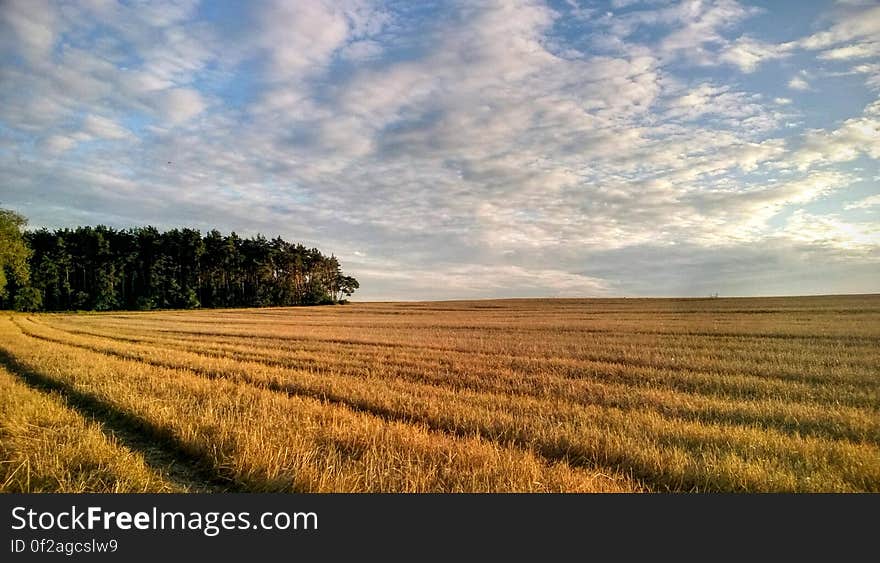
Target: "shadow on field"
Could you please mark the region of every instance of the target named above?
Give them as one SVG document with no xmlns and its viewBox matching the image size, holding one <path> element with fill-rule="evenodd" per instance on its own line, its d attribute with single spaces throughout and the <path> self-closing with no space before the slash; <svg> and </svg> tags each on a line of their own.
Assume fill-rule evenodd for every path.
<svg viewBox="0 0 880 563">
<path fill-rule="evenodd" d="M 56 392 L 63 398 L 66 404 L 87 419 L 96 422 L 104 433 L 125 447 L 141 454 L 146 464 L 180 487 L 193 492 L 237 492 L 243 489 L 239 485 L 220 475 L 212 468 L 209 460 L 188 448 L 168 431 L 141 419 L 132 414 L 104 402 L 95 397 L 77 390 L 65 383 L 52 378 L 23 364 L 5 350 L 0 349 L 0 364 L 30 387 L 43 392 Z"/>
</svg>

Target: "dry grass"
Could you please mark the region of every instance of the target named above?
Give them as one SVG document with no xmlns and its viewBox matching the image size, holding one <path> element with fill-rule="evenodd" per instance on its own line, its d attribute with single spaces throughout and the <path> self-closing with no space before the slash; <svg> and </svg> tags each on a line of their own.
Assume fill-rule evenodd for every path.
<svg viewBox="0 0 880 563">
<path fill-rule="evenodd" d="M 177 481 L 189 489 L 287 491 L 880 491 L 880 295 L 800 298 L 673 300 L 529 300 L 426 303 L 379 303 L 317 308 L 14 316 L 0 322 L 0 346 L 6 366 L 30 384 L 76 402 L 80 411 L 140 438 L 129 449 L 155 452 L 180 469 Z M 4 438 L 3 455 L 16 460 L 22 447 Z M 84 490 L 59 481 L 57 490 Z M 8 405 L 3 416 L 11 420 L 18 414 Z"/>
<path fill-rule="evenodd" d="M 0 369 L 0 492 L 161 492 L 179 492 L 187 489 L 148 467 L 142 455 L 126 448 L 116 439 L 105 434 L 97 423 L 87 420 L 66 405 L 57 393 L 41 393 L 21 383 L 5 369 Z"/>
</svg>

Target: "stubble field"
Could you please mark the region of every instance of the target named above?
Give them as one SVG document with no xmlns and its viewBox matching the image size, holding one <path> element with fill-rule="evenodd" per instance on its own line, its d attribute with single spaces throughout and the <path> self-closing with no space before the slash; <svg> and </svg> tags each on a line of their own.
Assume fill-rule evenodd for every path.
<svg viewBox="0 0 880 563">
<path fill-rule="evenodd" d="M 254 491 L 293 492 L 352 491 L 576 491 L 880 491 L 880 295 L 787 298 L 719 299 L 517 300 L 498 301 L 353 304 L 335 307 L 30 315 L 6 314 L 0 321 L 0 491 Z"/>
</svg>

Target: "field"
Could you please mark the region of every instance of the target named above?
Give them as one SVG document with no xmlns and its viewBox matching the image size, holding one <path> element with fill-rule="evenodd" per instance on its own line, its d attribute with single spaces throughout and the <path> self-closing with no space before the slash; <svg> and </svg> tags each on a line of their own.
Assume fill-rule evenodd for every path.
<svg viewBox="0 0 880 563">
<path fill-rule="evenodd" d="M 0 322 L 0 491 L 262 491 L 285 492 L 364 491 L 574 491 L 581 492 L 676 491 L 880 491 L 880 295 L 783 298 L 705 299 L 528 300 L 354 304 L 333 307 L 70 314 L 6 314 Z"/>
</svg>

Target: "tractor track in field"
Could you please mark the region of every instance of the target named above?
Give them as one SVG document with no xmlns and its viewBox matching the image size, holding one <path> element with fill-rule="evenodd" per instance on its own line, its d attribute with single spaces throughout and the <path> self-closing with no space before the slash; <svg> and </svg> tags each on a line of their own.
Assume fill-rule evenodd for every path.
<svg viewBox="0 0 880 563">
<path fill-rule="evenodd" d="M 82 392 L 65 383 L 33 369 L 22 363 L 10 353 L 0 347 L 0 364 L 19 380 L 30 388 L 42 393 L 54 393 L 60 396 L 66 406 L 72 409 L 88 420 L 95 422 L 104 433 L 114 441 L 129 450 L 140 454 L 148 466 L 180 489 L 192 492 L 236 492 L 242 489 L 240 485 L 214 471 L 206 459 L 194 453 L 183 443 L 166 430 L 155 426 L 90 394 Z"/>
</svg>

